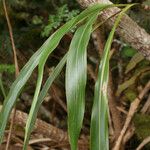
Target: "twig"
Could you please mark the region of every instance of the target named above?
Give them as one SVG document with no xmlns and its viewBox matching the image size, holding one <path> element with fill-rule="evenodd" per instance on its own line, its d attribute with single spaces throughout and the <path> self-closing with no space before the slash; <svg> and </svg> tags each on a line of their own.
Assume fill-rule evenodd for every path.
<svg viewBox="0 0 150 150">
<path fill-rule="evenodd" d="M 122 113 L 126 115 L 128 114 L 128 112 L 122 108 L 121 107 L 117 107 L 118 110 Z"/>
<path fill-rule="evenodd" d="M 93 42 L 95 46 L 97 51 L 98 51 L 100 57 L 102 57 L 103 52 L 104 48 L 105 37 L 104 34 L 104 27 L 102 26 L 101 28 L 97 28 L 92 34 L 92 36 Z"/>
<path fill-rule="evenodd" d="M 141 110 L 142 115 L 143 114 L 147 112 L 150 107 L 150 93 L 148 97 L 148 98 L 143 107 Z"/>
<path fill-rule="evenodd" d="M 11 42 L 14 56 L 14 61 L 16 73 L 16 76 L 20 75 L 19 74 L 19 70 L 17 58 L 16 47 L 15 46 L 13 32 L 12 28 L 8 14 L 5 0 L 3 0 L 3 4 L 5 16 L 6 18 L 9 31 L 10 37 Z"/>
<path fill-rule="evenodd" d="M 18 65 L 17 56 L 16 49 L 14 41 L 13 32 L 9 17 L 7 9 L 5 0 L 3 0 L 3 6 L 5 15 L 7 22 L 9 33 L 12 46 L 13 52 L 14 61 L 15 67 L 15 76 L 17 77 L 19 74 L 19 69 Z M 10 131 L 8 135 L 7 143 L 6 146 L 6 150 L 10 149 L 9 148 L 10 141 L 11 139 L 11 135 L 13 128 L 13 124 L 15 116 L 16 111 L 14 108 L 13 114 L 12 121 L 11 119 L 10 129 L 9 129 Z"/>
<path fill-rule="evenodd" d="M 124 134 L 123 142 L 122 142 L 124 146 L 130 139 L 131 139 L 135 132 L 135 128 L 133 124 L 128 128 L 128 130 L 126 132 L 125 136 Z"/>
<path fill-rule="evenodd" d="M 40 138 L 38 139 L 33 139 L 29 141 L 29 145 L 37 143 L 48 142 L 52 141 L 52 139 L 48 138 Z"/>
<path fill-rule="evenodd" d="M 96 82 L 96 76 L 91 64 L 88 64 L 87 68 L 88 74 L 89 74 L 91 79 L 95 82 Z"/>
<path fill-rule="evenodd" d="M 145 94 L 149 91 L 150 87 L 150 81 L 149 81 L 144 88 L 140 93 L 138 97 L 131 103 L 129 111 L 125 122 L 122 130 L 117 141 L 116 142 L 115 146 L 114 146 L 113 150 L 119 150 L 120 148 L 121 143 L 123 139 L 123 137 L 125 134 L 132 119 L 135 113 L 136 112 L 139 105 Z"/>
<path fill-rule="evenodd" d="M 109 117 L 108 122 L 109 120 L 109 133 L 110 139 L 113 139 L 111 140 L 112 142 L 114 138 L 113 134 L 114 136 L 114 131 L 112 117 L 110 115 L 110 111 L 108 117 Z"/>
<path fill-rule="evenodd" d="M 135 149 L 137 150 L 141 150 L 144 146 L 150 142 L 150 136 L 146 138 L 142 141 L 142 143 Z"/>
</svg>

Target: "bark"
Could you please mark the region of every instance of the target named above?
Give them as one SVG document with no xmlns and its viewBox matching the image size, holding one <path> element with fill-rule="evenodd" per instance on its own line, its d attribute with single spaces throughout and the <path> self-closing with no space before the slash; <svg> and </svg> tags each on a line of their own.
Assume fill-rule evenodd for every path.
<svg viewBox="0 0 150 150">
<path fill-rule="evenodd" d="M 65 144 L 68 148 L 69 146 L 69 140 L 67 132 L 63 131 L 63 130 L 58 128 L 39 119 L 36 119 L 35 128 L 34 126 L 33 133 L 36 133 L 40 135 L 43 135 L 44 138 L 49 138 L 56 142 L 60 145 L 63 144 L 61 145 Z M 21 111 L 17 110 L 16 113 L 14 121 L 14 125 L 18 125 L 22 127 L 24 127 L 26 125 L 27 117 L 28 119 L 28 114 L 25 113 Z M 88 144 L 88 138 L 86 136 L 82 136 L 78 141 L 78 146 L 80 150 L 87 150 L 89 145 Z M 11 113 L 9 121 L 10 123 L 10 119 L 11 120 L 13 116 L 12 117 L 12 113 Z M 2 107 L 0 104 L 0 112 L 2 108 Z M 14 133 L 15 135 L 15 130 Z"/>
<path fill-rule="evenodd" d="M 138 50 L 138 51 L 142 53 L 142 54 L 146 59 L 150 60 L 150 35 L 142 28 L 127 15 L 125 15 L 122 19 L 119 26 L 116 31 L 116 32 L 124 41 L 125 42 L 129 44 L 134 48 Z M 77 0 L 79 4 L 83 7 L 87 7 L 95 3 L 103 3 L 110 4 L 112 3 L 108 0 Z M 104 11 L 103 12 L 100 16 L 100 19 L 105 20 L 111 16 L 117 13 L 120 9 L 116 7 L 112 8 L 111 8 Z M 110 19 L 106 22 L 106 27 L 109 29 L 111 29 L 115 21 L 115 18 L 117 17 L 114 17 Z"/>
</svg>

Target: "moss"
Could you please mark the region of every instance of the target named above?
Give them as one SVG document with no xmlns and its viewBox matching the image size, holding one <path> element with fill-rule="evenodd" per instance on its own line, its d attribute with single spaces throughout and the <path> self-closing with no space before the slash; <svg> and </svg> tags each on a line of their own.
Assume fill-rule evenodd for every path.
<svg viewBox="0 0 150 150">
<path fill-rule="evenodd" d="M 134 90 L 130 88 L 129 87 L 126 91 L 125 89 L 125 96 L 128 101 L 133 102 L 137 96 L 137 92 Z"/>
<path fill-rule="evenodd" d="M 142 140 L 149 136 L 150 134 L 150 116 L 149 115 L 141 114 L 136 114 L 133 121 L 134 121 L 135 127 L 135 132 L 137 136 L 140 140 Z"/>
</svg>

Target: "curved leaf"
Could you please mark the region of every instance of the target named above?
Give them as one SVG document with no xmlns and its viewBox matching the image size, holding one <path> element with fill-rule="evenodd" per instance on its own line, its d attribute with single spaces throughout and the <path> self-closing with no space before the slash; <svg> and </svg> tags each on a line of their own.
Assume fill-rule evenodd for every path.
<svg viewBox="0 0 150 150">
<path fill-rule="evenodd" d="M 29 116 L 29 118 L 27 122 L 26 128 L 25 137 L 24 149 L 26 149 L 27 143 L 28 145 L 29 138 L 35 122 L 34 120 L 36 115 L 35 115 L 37 112 L 38 111 L 40 102 L 38 102 L 38 96 L 40 91 L 43 75 L 44 70 L 44 66 L 48 57 L 51 52 L 51 50 L 47 49 L 47 51 L 46 49 L 44 53 L 43 51 L 41 58 L 40 59 L 38 70 L 38 77 L 36 89 L 33 100 L 33 102 Z M 89 13 L 90 14 L 96 12 L 98 13 L 100 9 L 101 10 L 105 8 L 112 6 L 110 5 L 95 5 L 93 6 L 92 6 L 86 10 L 81 13 L 76 19 L 76 22 L 79 22 L 84 19 L 85 15 L 85 14 Z M 123 5 L 118 5 L 121 6 Z M 37 110 L 34 110 L 35 109 Z M 32 116 L 33 115 L 35 116 Z"/>
<path fill-rule="evenodd" d="M 125 11 L 126 11 L 133 5 L 129 5 L 124 8 L 118 16 L 112 29 L 107 40 L 104 50 L 101 62 L 99 68 L 98 74 L 98 78 L 95 85 L 94 97 L 94 101 L 93 106 L 91 120 L 91 134 L 90 138 L 91 146 L 90 144 L 91 150 L 107 150 L 109 149 L 108 130 L 108 107 L 107 90 L 109 71 L 109 54 L 113 38 L 115 31 Z"/>
<path fill-rule="evenodd" d="M 29 139 L 32 129 L 34 125 L 34 120 L 31 120 L 36 118 L 32 117 L 32 114 L 33 116 L 35 110 L 33 109 L 39 109 L 37 108 L 36 107 L 36 106 L 38 102 L 38 98 L 42 82 L 44 69 L 45 64 L 47 59 L 49 55 L 52 51 L 54 49 L 48 48 L 50 49 L 47 49 L 42 53 L 39 64 L 38 71 L 38 77 L 37 84 L 34 96 L 32 105 L 29 118 L 27 122 L 25 135 L 25 140 L 24 149 L 26 149 Z M 89 13 L 88 16 L 91 13 L 97 13 L 101 10 L 105 8 L 110 7 L 110 5 L 94 5 L 92 6 L 86 10 L 84 11 L 77 17 L 75 22 L 79 22 L 85 18 L 82 17 L 86 15 L 85 14 Z M 61 34 L 62 31 L 64 35 L 64 29 L 61 30 L 61 27 L 57 33 L 59 33 L 58 38 Z M 56 40 L 55 42 L 58 44 L 57 42 L 59 41 Z M 75 24 L 74 21 L 73 24 Z M 67 22 L 66 26 L 68 24 Z M 52 47 L 54 46 L 52 45 L 51 45 Z"/>
<path fill-rule="evenodd" d="M 74 18 L 68 22 L 59 29 L 51 36 L 47 40 L 37 52 L 33 55 L 25 66 L 24 66 L 19 75 L 15 81 L 12 85 L 8 94 L 4 102 L 3 107 L 0 114 L 0 143 L 1 143 L 3 138 L 4 132 L 7 122 L 8 118 L 13 107 L 16 102 L 19 95 L 24 86 L 31 75 L 36 66 L 38 65 L 42 55 L 47 55 L 45 59 L 46 61 L 46 59 L 49 55 L 56 47 L 63 36 L 73 27 L 78 23 L 82 21 L 86 18 L 88 17 L 88 15 L 105 8 L 110 7 L 110 5 L 102 5 L 98 4 L 100 5 L 94 5 L 84 11 L 79 15 Z M 41 71 L 38 81 L 38 85 L 35 95 L 39 95 L 38 94 L 40 88 L 42 77 L 42 73 Z M 37 98 L 37 96 L 34 97 Z"/>
<path fill-rule="evenodd" d="M 18 97 L 21 92 L 27 81 L 31 75 L 36 66 L 40 63 L 39 70 L 39 74 L 37 83 L 37 87 L 35 92 L 34 101 L 38 101 L 37 100 L 41 86 L 41 84 L 43 76 L 44 63 L 42 63 L 42 60 L 46 61 L 49 55 L 56 47 L 63 36 L 72 28 L 80 22 L 84 20 L 84 19 L 88 17 L 88 15 L 92 14 L 109 7 L 120 6 L 125 6 L 123 5 L 115 5 L 99 4 L 95 4 L 84 11 L 79 15 L 74 18 L 64 25 L 59 29 L 49 38 L 47 40 L 39 50 L 33 55 L 25 66 L 24 66 L 19 75 L 15 81 L 12 85 L 8 94 L 4 102 L 3 107 L 0 114 L 0 144 L 2 141 L 3 137 L 5 128 L 11 111 L 13 107 L 16 102 Z M 41 60 L 41 64 L 40 62 Z"/>
<path fill-rule="evenodd" d="M 35 121 L 36 121 L 37 113 L 42 102 L 43 102 L 44 98 L 46 95 L 51 85 L 56 78 L 60 73 L 66 62 L 67 54 L 66 54 L 56 67 L 51 74 L 44 85 L 41 92 L 40 93 L 38 98 L 37 101 L 33 101 L 29 114 L 29 117 L 28 117 L 25 129 L 25 136 L 24 145 L 23 149 L 27 149 L 27 145 L 30 137 L 30 135 L 34 127 Z"/>
<path fill-rule="evenodd" d="M 95 21 L 97 17 L 98 13 L 97 13 L 92 16 L 89 16 L 87 23 L 86 23 L 80 27 L 79 27 L 74 36 L 71 43 L 67 58 L 66 75 L 66 94 L 67 98 L 68 118 L 68 129 L 71 146 L 71 150 L 76 150 L 77 148 L 77 143 L 80 132 L 82 125 L 84 113 L 85 101 L 85 92 L 87 73 L 87 53 L 86 51 L 92 30 L 92 26 Z"/>
</svg>

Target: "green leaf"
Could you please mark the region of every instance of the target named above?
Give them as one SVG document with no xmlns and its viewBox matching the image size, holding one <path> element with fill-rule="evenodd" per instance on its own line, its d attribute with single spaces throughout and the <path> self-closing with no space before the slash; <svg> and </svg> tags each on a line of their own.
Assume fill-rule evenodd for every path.
<svg viewBox="0 0 150 150">
<path fill-rule="evenodd" d="M 95 14 L 89 17 L 87 23 L 78 28 L 72 40 L 67 58 L 66 75 L 66 94 L 67 98 L 68 118 L 68 129 L 71 147 L 72 150 L 76 150 L 77 148 L 77 143 L 80 132 L 82 125 L 84 113 L 85 105 L 85 92 L 87 73 L 87 53 L 86 51 L 92 30 L 92 26 L 96 19 L 98 13 Z"/>
<path fill-rule="evenodd" d="M 25 129 L 25 136 L 24 145 L 23 149 L 27 149 L 27 145 L 30 137 L 30 135 L 32 131 L 33 130 L 37 115 L 39 108 L 44 99 L 44 98 L 46 95 L 51 85 L 56 78 L 60 73 L 66 62 L 67 54 L 66 54 L 56 67 L 51 74 L 44 85 L 41 92 L 40 93 L 38 99 L 35 100 L 37 101 L 33 101 L 29 114 L 29 117 L 28 117 Z"/>
<path fill-rule="evenodd" d="M 3 85 L 2 76 L 2 74 L 0 74 L 0 89 L 2 92 L 4 98 L 6 98 L 6 94 L 5 89 Z"/>
<path fill-rule="evenodd" d="M 135 127 L 135 134 L 136 134 L 138 139 L 140 140 L 144 140 L 145 138 L 149 137 L 150 133 L 150 129 L 149 126 L 150 122 L 150 118 L 149 114 L 146 114 L 136 113 L 133 119 L 133 120 Z M 149 149 L 150 147 L 148 148 L 146 149 Z M 144 148 L 142 149 L 144 150 Z"/>
<path fill-rule="evenodd" d="M 98 13 L 100 9 L 101 10 L 110 6 L 111 5 L 99 5 L 97 8 L 97 5 L 93 5 L 95 6 L 91 6 L 89 10 L 89 8 L 81 13 L 75 20 L 70 21 L 67 23 L 62 27 L 55 33 L 56 35 L 55 34 L 56 39 L 51 40 L 51 44 L 49 48 L 44 50 L 46 51 L 42 52 L 39 64 L 38 71 L 38 76 L 36 88 L 33 100 L 33 102 L 29 119 L 26 127 L 25 140 L 24 149 L 26 149 L 29 139 L 33 126 L 34 125 L 29 123 L 34 123 L 34 121 L 32 122 L 32 116 L 34 112 L 35 107 L 36 109 L 36 105 L 38 102 L 38 98 L 42 82 L 44 69 L 45 64 L 48 57 L 53 50 L 54 49 L 53 46 L 58 44 L 60 40 L 60 36 L 61 38 L 64 33 L 65 33 L 73 26 L 77 23 L 84 19 L 85 14 L 89 13 L 88 14 Z"/>
<path fill-rule="evenodd" d="M 144 59 L 144 56 L 139 52 L 135 54 L 131 59 L 126 68 L 125 74 L 126 72 L 126 74 L 130 71 L 135 68 L 136 65 Z"/>
<path fill-rule="evenodd" d="M 132 48 L 133 47 L 128 46 L 124 46 L 121 51 L 121 56 L 124 58 L 129 58 L 134 56 L 137 52 L 137 50 Z"/>
<path fill-rule="evenodd" d="M 150 67 L 144 67 L 146 68 L 142 68 L 137 71 L 139 72 L 135 72 L 133 76 L 132 74 L 132 77 L 129 79 L 125 81 L 121 84 L 119 85 L 116 93 L 117 96 L 120 96 L 121 93 L 136 82 L 137 78 L 143 74 L 145 72 L 150 70 Z"/>
<path fill-rule="evenodd" d="M 101 62 L 99 68 L 98 74 L 98 78 L 95 85 L 94 97 L 94 101 L 93 105 L 91 121 L 91 134 L 90 138 L 91 146 L 90 144 L 91 150 L 107 150 L 109 149 L 108 130 L 108 107 L 107 90 L 109 71 L 109 54 L 113 38 L 115 31 L 125 11 L 126 11 L 133 5 L 129 5 L 125 8 L 124 8 L 117 18 L 113 27 L 110 33 L 105 46 L 104 51 Z"/>
<path fill-rule="evenodd" d="M 123 5 L 114 5 L 100 4 L 96 4 L 88 8 L 79 15 L 75 17 L 64 25 L 53 34 L 47 40 L 41 47 L 30 59 L 26 65 L 24 66 L 19 75 L 12 85 L 8 94 L 4 102 L 0 115 L 0 144 L 2 141 L 3 137 L 7 122 L 8 119 L 11 111 L 17 100 L 17 99 L 26 83 L 35 68 L 39 63 L 39 74 L 38 78 L 37 85 L 34 97 L 34 101 L 36 101 L 38 97 L 40 91 L 43 74 L 44 65 L 49 55 L 57 46 L 62 37 L 70 30 L 79 23 L 85 20 L 88 16 L 93 14 L 99 11 L 109 7 L 118 6 L 125 6 Z M 43 63 L 42 61 L 43 59 Z"/>
<path fill-rule="evenodd" d="M 11 74 L 15 72 L 15 66 L 14 65 L 6 64 L 0 64 L 0 73 L 6 72 Z"/>
<path fill-rule="evenodd" d="M 34 117 L 32 118 L 32 115 L 34 115 L 34 109 L 37 109 L 36 112 L 38 111 L 38 107 L 36 107 L 37 103 L 39 103 L 38 100 L 38 98 L 42 82 L 44 69 L 44 66 L 48 57 L 51 52 L 52 52 L 50 48 L 46 50 L 41 54 L 41 56 L 38 69 L 38 77 L 37 84 L 33 100 L 32 107 L 31 109 L 29 118 L 26 126 L 25 139 L 24 149 L 26 149 L 29 139 L 30 135 L 34 125 L 35 121 L 31 119 L 35 119 Z M 83 16 L 88 12 L 90 14 L 89 10 L 87 8 L 87 12 L 85 11 L 79 15 L 76 19 L 77 22 L 81 21 L 84 17 Z M 110 5 L 103 5 L 100 7 L 101 6 L 97 7 L 100 8 L 98 9 L 95 9 L 95 6 L 90 8 L 92 9 L 90 11 L 92 12 L 93 11 L 93 7 L 95 10 L 94 10 L 97 14 L 99 11 L 99 9 L 102 10 L 103 9 L 106 7 L 106 8 Z M 60 30 L 62 29 L 60 27 L 58 34 L 59 32 L 58 38 L 60 35 L 60 31 L 64 32 L 63 30 L 65 29 Z M 68 27 L 67 29 L 69 30 Z M 74 24 L 75 26 L 75 23 Z"/>
<path fill-rule="evenodd" d="M 39 64 L 41 57 L 43 54 L 48 56 L 56 47 L 63 36 L 73 27 L 78 23 L 82 21 L 86 18 L 88 17 L 88 15 L 100 10 L 101 9 L 102 9 L 105 7 L 110 7 L 110 5 L 94 5 L 84 11 L 79 15 L 76 17 L 75 17 L 64 25 L 48 38 L 47 40 L 41 47 L 30 59 L 25 66 L 24 66 L 19 75 L 12 85 L 8 94 L 4 102 L 0 115 L 0 144 L 2 141 L 3 137 L 7 122 L 8 119 L 11 111 L 13 107 L 16 102 L 19 95 L 24 86 L 31 75 L 36 66 Z M 38 94 L 41 82 L 42 76 L 39 76 L 38 82 L 38 86 L 36 92 L 35 91 L 36 99 Z M 46 59 L 45 57 L 45 59 L 44 62 Z"/>
</svg>

